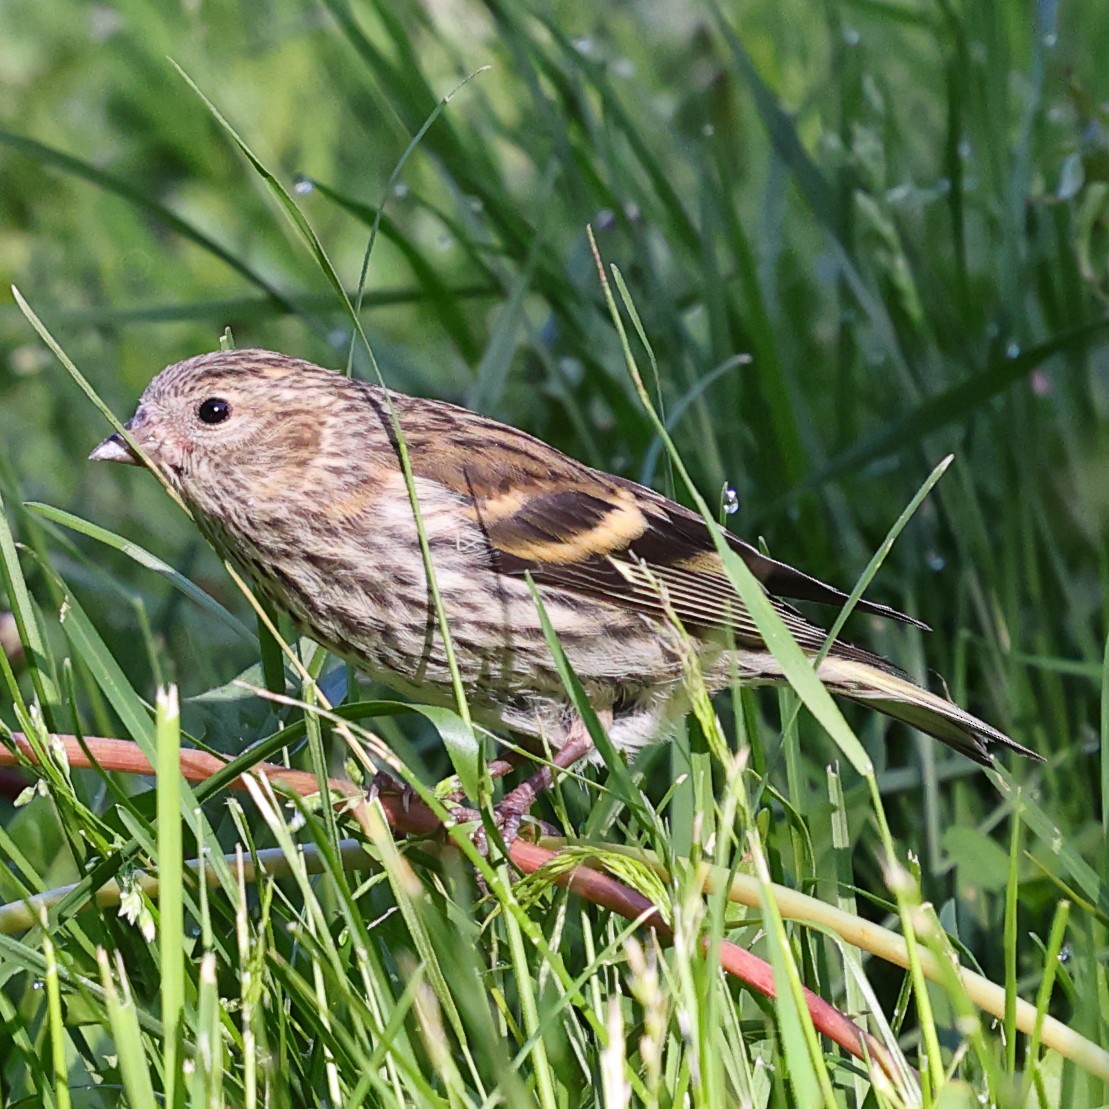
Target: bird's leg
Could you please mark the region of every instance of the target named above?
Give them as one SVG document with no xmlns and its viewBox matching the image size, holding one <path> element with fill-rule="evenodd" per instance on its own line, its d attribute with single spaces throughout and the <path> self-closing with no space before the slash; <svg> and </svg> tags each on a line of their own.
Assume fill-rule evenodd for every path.
<svg viewBox="0 0 1109 1109">
<path fill-rule="evenodd" d="M 399 795 L 403 808 L 407 812 L 412 802 L 420 799 L 415 789 L 406 782 L 398 778 L 386 769 L 380 769 L 375 774 L 366 792 L 366 801 L 371 802 L 384 793 Z"/>
<path fill-rule="evenodd" d="M 412 802 L 420 800 L 418 793 L 411 786 L 385 769 L 377 771 L 369 786 L 366 796 L 367 801 L 372 801 L 381 793 L 395 794 L 400 796 L 403 807 L 407 811 Z M 496 779 L 503 777 L 512 772 L 520 763 L 529 757 L 523 752 L 508 752 L 503 756 L 493 760 L 487 764 L 486 768 L 491 778 Z M 457 803 L 463 799 L 464 792 L 459 790 L 444 797 L 444 801 Z"/>
<path fill-rule="evenodd" d="M 499 779 L 509 774 L 523 762 L 528 760 L 530 756 L 526 752 L 510 751 L 486 764 L 486 769 L 491 779 Z M 463 790 L 456 790 L 444 799 L 449 802 L 461 802 L 466 795 Z"/>
<path fill-rule="evenodd" d="M 556 770 L 566 769 L 593 750 L 593 741 L 583 720 L 575 716 L 565 743 L 555 753 L 551 763 L 543 766 L 523 782 L 507 793 L 495 807 L 494 814 L 506 846 L 510 846 L 517 837 L 523 817 L 528 813 L 540 794 L 549 789 L 553 782 Z"/>
</svg>

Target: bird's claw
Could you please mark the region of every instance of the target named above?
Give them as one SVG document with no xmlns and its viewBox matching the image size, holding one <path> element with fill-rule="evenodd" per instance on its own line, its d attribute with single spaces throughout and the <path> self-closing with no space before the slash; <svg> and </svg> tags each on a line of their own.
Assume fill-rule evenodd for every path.
<svg viewBox="0 0 1109 1109">
<path fill-rule="evenodd" d="M 510 803 L 502 802 L 494 807 L 492 815 L 494 824 L 506 851 L 510 851 L 516 840 L 520 838 L 528 811 Z M 453 811 L 457 823 L 477 822 L 477 827 L 471 837 L 471 841 L 483 857 L 489 857 L 489 844 L 487 832 L 481 813 L 473 809 L 461 807 Z M 533 817 L 528 821 L 529 831 L 534 830 L 536 839 L 543 835 L 557 836 L 561 834 L 558 829 L 546 822 Z"/>
<path fill-rule="evenodd" d="M 399 797 L 404 813 L 408 812 L 413 801 L 418 800 L 418 794 L 409 784 L 395 777 L 387 771 L 380 770 L 374 775 L 366 792 L 366 800 L 371 803 L 384 793 L 392 794 Z"/>
</svg>

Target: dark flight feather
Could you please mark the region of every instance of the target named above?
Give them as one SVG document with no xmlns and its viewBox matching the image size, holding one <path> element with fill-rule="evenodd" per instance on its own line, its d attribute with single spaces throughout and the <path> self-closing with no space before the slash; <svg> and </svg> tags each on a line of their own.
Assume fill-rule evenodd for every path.
<svg viewBox="0 0 1109 1109">
<path fill-rule="evenodd" d="M 498 571 L 515 577 L 530 573 L 536 582 L 614 600 L 655 616 L 665 613 L 660 587 L 665 589 L 668 604 L 690 633 L 701 636 L 720 629 L 741 647 L 764 648 L 763 640 L 726 574 L 705 521 L 698 514 L 634 482 L 595 471 L 525 433 L 445 403 L 419 399 L 420 422 L 404 420 L 413 399 L 392 394 L 416 474 L 467 498 L 486 536 Z M 821 649 L 827 635 L 778 598 L 784 597 L 833 605 L 845 603 L 848 594 L 765 555 L 735 534 L 719 529 L 764 587 L 798 644 L 810 654 Z M 833 652 L 900 676 L 903 672 L 873 653 L 837 641 Z M 887 606 L 861 599 L 855 609 L 926 628 L 924 624 Z M 382 418 L 389 424 L 383 396 L 375 391 Z"/>
</svg>

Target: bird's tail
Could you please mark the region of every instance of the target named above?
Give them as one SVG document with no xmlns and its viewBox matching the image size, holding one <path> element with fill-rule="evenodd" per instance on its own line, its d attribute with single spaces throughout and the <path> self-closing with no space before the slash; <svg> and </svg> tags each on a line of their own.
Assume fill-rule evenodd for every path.
<svg viewBox="0 0 1109 1109">
<path fill-rule="evenodd" d="M 859 702 L 904 722 L 936 738 L 978 763 L 988 766 L 993 764 L 991 745 L 1006 748 L 1039 761 L 1043 757 L 950 701 L 917 685 L 909 679 L 864 661 L 831 655 L 820 664 L 819 676 L 832 692 Z"/>
</svg>

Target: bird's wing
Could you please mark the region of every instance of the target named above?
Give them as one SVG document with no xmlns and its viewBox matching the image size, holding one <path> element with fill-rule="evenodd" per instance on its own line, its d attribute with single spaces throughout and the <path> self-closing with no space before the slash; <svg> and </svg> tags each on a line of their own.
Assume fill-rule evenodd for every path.
<svg viewBox="0 0 1109 1109">
<path fill-rule="evenodd" d="M 722 628 L 738 647 L 764 649 L 765 643 L 746 607 L 729 580 L 704 524 L 699 533 L 689 520 L 667 513 L 666 506 L 644 501 L 623 487 L 558 488 L 535 491 L 522 498 L 510 494 L 475 502 L 475 511 L 502 573 L 521 576 L 527 573 L 537 582 L 613 601 L 662 618 L 670 610 L 693 635 Z M 827 634 L 783 601 L 769 598 L 800 647 L 813 653 L 822 647 Z M 839 643 L 835 652 L 877 665 L 886 665 L 870 653 Z"/>
<path fill-rule="evenodd" d="M 642 486 L 589 468 L 522 432 L 449 405 L 422 403 L 418 421 L 401 418 L 415 472 L 462 495 L 487 539 L 497 570 L 512 577 L 530 574 L 536 582 L 599 597 L 661 617 L 669 608 L 693 635 L 721 628 L 740 646 L 764 648 L 762 637 L 726 574 L 707 524 L 699 515 Z M 846 594 L 764 555 L 738 537 L 721 529 L 731 547 L 741 556 L 769 593 L 828 603 L 845 602 Z M 827 635 L 787 604 L 770 597 L 798 644 L 808 651 L 817 651 Z M 869 653 L 837 642 L 836 653 L 890 669 L 889 664 Z M 915 623 L 910 618 L 884 606 L 860 600 L 858 609 Z"/>
<path fill-rule="evenodd" d="M 785 563 L 772 559 L 734 533 L 720 527 L 729 547 L 741 557 L 770 595 L 842 607 L 848 598 L 846 593 Z M 716 550 L 713 538 L 701 516 L 651 490 L 628 481 L 614 478 L 619 487 L 630 490 L 653 517 L 664 518 L 663 529 L 699 552 L 708 552 L 716 558 Z M 856 610 L 910 624 L 929 631 L 926 624 L 891 607 L 860 598 L 855 606 Z M 723 572 L 718 559 L 714 565 L 718 572 Z"/>
</svg>

